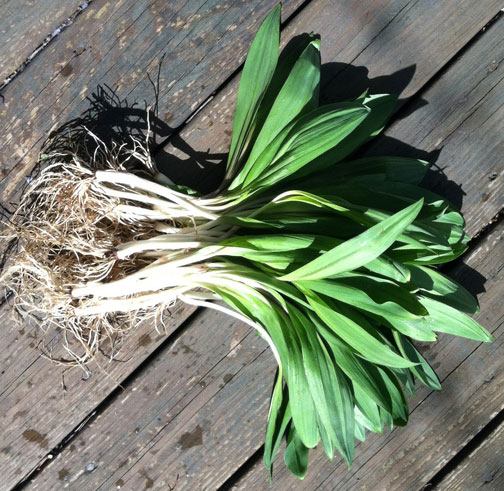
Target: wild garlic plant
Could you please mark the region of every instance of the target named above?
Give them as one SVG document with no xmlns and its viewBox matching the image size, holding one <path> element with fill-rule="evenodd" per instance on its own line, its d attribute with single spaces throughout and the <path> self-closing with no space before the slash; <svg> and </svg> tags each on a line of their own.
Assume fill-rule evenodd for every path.
<svg viewBox="0 0 504 491">
<path fill-rule="evenodd" d="M 467 240 L 462 216 L 445 200 L 419 186 L 428 166 L 425 161 L 398 157 L 351 157 L 359 147 L 380 132 L 395 107 L 394 96 L 364 94 L 353 101 L 324 105 L 319 104 L 320 68 L 319 38 L 313 35 L 301 37 L 279 55 L 280 6 L 275 7 L 263 23 L 250 48 L 240 81 L 225 177 L 217 192 L 206 196 L 174 184 L 158 172 L 146 145 L 135 138 L 132 145 L 105 144 L 83 127 L 49 139 L 42 152 L 43 170 L 32 182 L 7 226 L 4 239 L 18 241 L 2 276 L 19 311 L 36 315 L 44 326 L 55 325 L 62 329 L 67 351 L 79 365 L 90 361 L 105 340 L 126 333 L 146 318 L 160 319 L 162 312 L 179 301 L 224 312 L 252 326 L 269 345 L 279 366 L 272 394 L 265 439 L 264 462 L 270 471 L 282 440 L 286 438 L 285 463 L 300 478 L 306 473 L 308 450 L 321 443 L 330 460 L 337 451 L 350 465 L 356 439 L 363 440 L 367 431 L 380 432 L 387 426 L 406 424 L 409 415 L 405 394 L 412 392 L 417 381 L 437 390 L 441 388 L 437 376 L 412 342 L 433 342 L 439 331 L 486 342 L 491 336 L 468 315 L 477 312 L 477 301 L 462 287 L 435 269 L 465 252 Z M 82 143 L 84 134 L 96 143 L 92 152 Z"/>
</svg>

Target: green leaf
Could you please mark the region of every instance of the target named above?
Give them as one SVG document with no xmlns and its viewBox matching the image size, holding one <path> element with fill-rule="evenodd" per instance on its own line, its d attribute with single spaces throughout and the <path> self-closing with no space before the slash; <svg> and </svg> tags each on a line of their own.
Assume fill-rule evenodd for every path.
<svg viewBox="0 0 504 491">
<path fill-rule="evenodd" d="M 306 316 L 297 309 L 292 308 L 289 315 L 293 321 L 293 326 L 301 342 L 305 370 L 312 397 L 319 421 L 319 431 L 328 457 L 332 460 L 334 446 L 338 449 L 347 462 L 351 462 L 353 455 L 353 396 L 343 374 L 334 364 L 321 340 L 316 333 L 316 329 Z"/>
<path fill-rule="evenodd" d="M 267 164 L 264 160 L 260 163 L 255 162 L 265 149 L 280 132 L 297 117 L 316 108 L 318 103 L 318 94 L 320 79 L 320 60 L 319 41 L 314 39 L 305 49 L 293 67 L 288 77 L 279 92 L 258 135 L 245 165 L 228 188 L 231 190 L 242 184 L 246 185 L 258 177 L 262 172 Z"/>
<path fill-rule="evenodd" d="M 311 190 L 315 186 L 321 185 L 326 186 L 330 183 L 340 183 L 356 177 L 371 176 L 379 176 L 388 181 L 396 181 L 402 183 L 419 184 L 425 175 L 429 164 L 422 160 L 403 157 L 381 156 L 373 156 L 349 161 L 339 162 L 327 169 L 317 174 L 312 175 L 302 182 L 307 184 Z"/>
<path fill-rule="evenodd" d="M 288 396 L 283 384 L 282 370 L 280 368 L 277 373 L 276 380 L 271 398 L 267 427 L 266 432 L 263 459 L 264 464 L 271 474 L 273 463 L 276 457 L 282 439 L 286 431 L 287 426 L 291 419 L 290 410 L 288 404 Z"/>
<path fill-rule="evenodd" d="M 379 407 L 373 399 L 369 397 L 365 390 L 356 384 L 354 388 L 356 407 L 356 419 L 360 421 L 363 426 L 376 433 L 379 433 L 383 431 L 381 420 Z M 359 418 L 357 414 L 360 413 Z"/>
<path fill-rule="evenodd" d="M 311 165 L 304 168 L 296 174 L 295 178 L 301 178 L 308 175 L 316 173 L 333 166 L 344 159 L 366 142 L 378 134 L 383 128 L 390 116 L 396 108 L 397 100 L 396 96 L 385 94 L 380 94 L 367 97 L 361 102 L 370 110 L 363 122 L 359 125 L 357 129 L 348 135 L 335 146 L 331 149 L 313 161 Z"/>
<path fill-rule="evenodd" d="M 355 322 L 338 311 L 333 302 L 330 306 L 318 296 L 308 291 L 307 296 L 308 301 L 322 321 L 338 336 L 347 343 L 354 349 L 364 358 L 374 363 L 392 367 L 404 368 L 413 366 L 413 363 L 405 359 L 392 351 L 389 347 L 382 343 L 374 336 L 369 333 Z"/>
<path fill-rule="evenodd" d="M 349 378 L 352 382 L 355 388 L 357 386 L 363 390 L 367 396 L 377 403 L 382 408 L 389 412 L 393 411 L 392 399 L 388 391 L 382 376 L 378 370 L 377 366 L 355 355 L 349 347 L 344 343 L 330 330 L 324 326 L 319 324 L 316 328 L 327 341 L 338 365 Z"/>
<path fill-rule="evenodd" d="M 472 318 L 452 307 L 443 303 L 427 297 L 419 296 L 420 302 L 426 307 L 429 312 L 433 330 L 484 342 L 489 342 L 493 340 L 492 335 Z"/>
<path fill-rule="evenodd" d="M 308 289 L 318 292 L 362 310 L 374 313 L 386 319 L 390 317 L 400 317 L 410 319 L 429 314 L 423 306 L 409 291 L 396 285 L 390 281 L 371 278 L 364 275 L 355 275 L 350 277 L 327 280 L 304 281 L 298 282 Z"/>
<path fill-rule="evenodd" d="M 327 371 L 317 338 L 314 330 L 310 329 L 308 322 L 297 309 L 291 307 L 289 310 L 289 316 L 292 322 L 293 333 L 297 337 L 301 350 L 305 374 L 315 411 L 317 416 L 319 431 L 324 447 L 330 459 L 333 457 L 333 450 L 332 445 L 334 438 L 329 405 L 324 388 L 323 378 Z M 310 397 L 306 393 L 304 397 Z"/>
<path fill-rule="evenodd" d="M 280 32 L 280 19 L 281 7 L 279 3 L 271 11 L 261 25 L 250 47 L 240 80 L 233 123 L 233 127 L 226 174 L 228 179 L 232 177 L 240 160 L 246 152 L 249 144 L 259 106 L 273 75 L 278 59 Z"/>
<path fill-rule="evenodd" d="M 423 160 L 404 157 L 386 156 L 374 156 L 341 163 L 334 167 L 334 175 L 343 178 L 348 178 L 355 176 L 378 174 L 383 174 L 387 180 L 413 184 L 419 184 L 424 177 L 429 166 L 428 162 Z"/>
<path fill-rule="evenodd" d="M 394 331 L 394 338 L 399 349 L 404 357 L 417 364 L 417 365 L 410 369 L 421 382 L 428 387 L 434 390 L 441 390 L 441 385 L 439 379 L 434 371 L 425 359 L 408 340 L 406 337 Z"/>
<path fill-rule="evenodd" d="M 364 268 L 373 273 L 395 281 L 401 283 L 405 283 L 410 281 L 410 272 L 406 266 L 384 255 L 366 264 Z"/>
<path fill-rule="evenodd" d="M 291 319 L 290 325 L 285 330 L 285 334 L 289 350 L 287 369 L 287 375 L 289 399 L 293 423 L 301 440 L 306 447 L 311 448 L 316 446 L 320 439 L 317 422 L 316 409 L 311 394 L 309 383 L 305 369 L 302 350 L 302 339 L 301 341 Z"/>
<path fill-rule="evenodd" d="M 303 443 L 294 425 L 291 423 L 287 440 L 287 445 L 284 456 L 284 460 L 287 467 L 296 477 L 303 479 L 306 474 L 308 463 L 308 448 Z"/>
<path fill-rule="evenodd" d="M 311 280 L 327 278 L 343 272 L 350 271 L 365 265 L 385 252 L 414 220 L 422 208 L 423 199 L 393 215 L 363 232 L 354 238 L 347 241 L 293 272 L 280 278 L 285 281 Z"/>
<path fill-rule="evenodd" d="M 407 423 L 409 415 L 407 402 L 399 381 L 393 372 L 385 367 L 377 367 L 384 381 L 392 401 L 392 409 L 391 414 L 395 425 L 403 426 Z"/>
<path fill-rule="evenodd" d="M 365 118 L 369 111 L 368 108 L 357 103 L 342 103 L 323 106 L 297 119 L 287 133 L 283 132 L 272 142 L 272 148 L 278 149 L 274 158 L 270 162 L 271 149 L 266 148 L 266 157 L 261 156 L 257 164 L 263 171 L 256 179 L 249 183 L 249 187 L 254 189 L 271 186 L 275 184 L 298 171 L 302 167 L 310 163 L 316 158 L 335 146 L 344 138 L 353 132 Z M 280 146 L 278 140 L 283 140 Z"/>
</svg>

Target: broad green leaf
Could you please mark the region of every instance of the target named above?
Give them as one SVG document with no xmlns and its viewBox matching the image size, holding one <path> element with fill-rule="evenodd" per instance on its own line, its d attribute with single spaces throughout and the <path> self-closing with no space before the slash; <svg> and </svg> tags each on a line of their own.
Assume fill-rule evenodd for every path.
<svg viewBox="0 0 504 491">
<path fill-rule="evenodd" d="M 331 167 L 344 159 L 351 154 L 361 146 L 379 133 L 383 128 L 390 116 L 396 108 L 397 100 L 396 96 L 385 94 L 377 94 L 365 98 L 362 103 L 370 110 L 366 117 L 356 130 L 349 134 L 336 145 L 313 161 L 310 165 L 305 167 L 295 174 L 294 178 L 298 179 Z"/>
<path fill-rule="evenodd" d="M 202 286 L 220 295 L 225 303 L 248 318 L 261 324 L 268 333 L 275 347 L 278 352 L 283 365 L 287 366 L 289 359 L 289 345 L 285 333 L 289 330 L 285 328 L 285 320 L 275 306 L 263 295 L 252 288 L 242 284 L 238 285 L 234 288 L 222 285 L 210 284 L 202 282 Z"/>
<path fill-rule="evenodd" d="M 314 329 L 309 325 L 307 320 L 296 309 L 292 308 L 289 311 L 289 316 L 292 322 L 292 328 L 299 341 L 300 345 L 306 378 L 311 396 L 313 401 L 318 423 L 319 433 L 327 455 L 331 460 L 333 457 L 333 443 L 335 439 L 334 429 L 331 423 L 331 410 L 329 401 L 325 390 L 323 381 L 325 376 L 327 379 L 327 367 L 321 351 L 321 347 L 316 337 Z"/>
<path fill-rule="evenodd" d="M 355 444 L 353 436 L 355 431 L 353 392 L 350 384 L 346 376 L 333 359 L 323 343 L 320 341 L 322 345 L 322 349 L 327 365 L 328 373 L 323 379 L 328 394 L 331 401 L 333 424 L 336 435 L 335 446 L 348 464 L 350 465 L 353 460 Z"/>
<path fill-rule="evenodd" d="M 271 186 L 297 171 L 302 167 L 312 162 L 316 158 L 335 146 L 344 138 L 353 132 L 365 118 L 369 111 L 367 107 L 354 103 L 343 103 L 323 106 L 303 116 L 296 121 L 288 133 L 279 135 L 284 140 L 272 162 L 261 162 L 260 167 L 264 169 L 260 176 L 248 185 L 254 188 Z"/>
<path fill-rule="evenodd" d="M 407 267 L 396 261 L 382 254 L 381 256 L 370 262 L 365 265 L 365 269 L 366 269 L 375 274 L 391 279 L 400 283 L 405 283 L 410 281 L 410 272 Z"/>
<path fill-rule="evenodd" d="M 335 177 L 346 178 L 363 175 L 383 174 L 387 180 L 413 184 L 419 184 L 425 175 L 429 165 L 427 161 L 405 157 L 385 156 L 373 156 L 340 163 L 331 169 Z"/>
<path fill-rule="evenodd" d="M 423 179 L 428 167 L 428 163 L 422 160 L 403 157 L 379 156 L 373 156 L 359 159 L 340 162 L 318 173 L 311 175 L 300 181 L 300 185 L 309 189 L 320 186 L 336 185 L 353 178 L 366 176 L 371 177 L 386 179 L 386 183 L 392 181 L 403 183 L 418 184 Z"/>
<path fill-rule="evenodd" d="M 279 3 L 268 15 L 259 29 L 250 47 L 243 70 L 241 75 L 233 123 L 233 127 L 227 167 L 227 179 L 232 178 L 236 167 L 242 157 L 246 153 L 259 105 L 271 80 L 278 60 L 279 45 L 280 17 L 281 7 Z"/>
<path fill-rule="evenodd" d="M 426 307 L 429 312 L 433 330 L 484 342 L 490 342 L 493 338 L 490 333 L 479 324 L 467 315 L 450 306 L 427 297 L 419 296 L 420 302 Z"/>
<path fill-rule="evenodd" d="M 434 371 L 425 359 L 408 340 L 408 339 L 404 336 L 396 332 L 394 334 L 394 338 L 399 349 L 404 357 L 417 364 L 417 365 L 410 369 L 421 382 L 428 387 L 434 390 L 441 390 L 441 385 L 439 379 Z"/>
<path fill-rule="evenodd" d="M 379 407 L 373 399 L 368 396 L 364 389 L 363 390 L 357 383 L 354 388 L 356 407 L 356 418 L 368 429 L 376 433 L 382 432 L 383 428 L 382 429 Z M 357 413 L 360 413 L 361 417 L 357 418 Z"/>
<path fill-rule="evenodd" d="M 316 329 L 306 316 L 296 309 L 291 309 L 290 317 L 293 321 L 293 325 L 301 341 L 303 357 L 307 378 L 319 421 L 319 431 L 328 457 L 332 460 L 334 447 L 338 449 L 347 462 L 351 462 L 353 455 L 353 396 L 343 374 L 337 366 L 335 366 L 320 338 L 316 333 Z"/>
<path fill-rule="evenodd" d="M 364 443 L 366 436 L 366 429 L 364 425 L 361 422 L 359 418 L 356 413 L 355 422 L 355 438 L 360 441 Z M 358 412 L 358 407 L 357 410 Z"/>
<path fill-rule="evenodd" d="M 395 425 L 403 426 L 407 423 L 409 414 L 407 402 L 400 384 L 397 378 L 394 374 L 392 370 L 390 370 L 385 367 L 377 367 L 384 381 L 392 401 L 392 409 L 391 414 Z"/>
<path fill-rule="evenodd" d="M 426 342 L 431 342 L 436 341 L 437 337 L 430 320 L 429 316 L 421 317 L 414 319 L 408 319 L 396 317 L 388 317 L 385 322 L 389 324 L 397 331 L 417 341 Z"/>
<path fill-rule="evenodd" d="M 233 189 L 242 184 L 246 185 L 258 177 L 262 172 L 266 163 L 262 161 L 263 167 L 256 164 L 256 160 L 275 137 L 290 123 L 298 116 L 315 109 L 318 103 L 318 94 L 320 79 L 320 61 L 319 40 L 314 40 L 307 46 L 294 65 L 288 77 L 280 90 L 256 139 L 246 163 L 229 188 Z"/>
<path fill-rule="evenodd" d="M 318 296 L 312 293 L 308 293 L 307 296 L 308 301 L 322 321 L 338 336 L 347 343 L 363 357 L 369 361 L 386 366 L 402 368 L 413 366 L 411 362 L 398 355 L 351 319 L 338 312 L 334 304 L 329 305 Z"/>
<path fill-rule="evenodd" d="M 289 355 L 287 366 L 287 376 L 289 397 L 289 401 L 293 423 L 301 440 L 306 447 L 311 448 L 315 447 L 320 439 L 317 422 L 316 409 L 311 394 L 308 380 L 305 369 L 302 350 L 302 340 L 300 340 L 292 320 L 285 330 L 286 339 L 289 349 Z"/>
<path fill-rule="evenodd" d="M 356 275 L 345 278 L 335 278 L 331 280 L 325 280 L 303 281 L 299 282 L 306 288 L 323 294 L 357 308 L 374 313 L 385 318 L 390 316 L 410 319 L 429 314 L 423 306 L 409 291 L 385 280 L 378 280 L 362 275 Z"/>
<path fill-rule="evenodd" d="M 285 434 L 288 423 L 291 419 L 290 410 L 288 406 L 288 397 L 285 389 L 284 391 L 282 370 L 279 368 L 272 394 L 271 399 L 266 432 L 263 459 L 264 464 L 271 474 L 273 463 L 276 457 L 282 439 Z"/>
<path fill-rule="evenodd" d="M 382 377 L 376 366 L 355 355 L 350 348 L 337 337 L 333 332 L 323 325 L 318 324 L 317 329 L 328 343 L 338 365 L 349 378 L 352 382 L 354 386 L 359 386 L 365 393 L 369 397 L 374 401 L 382 408 L 390 412 L 392 411 L 392 400 Z M 317 322 L 315 318 L 314 322 Z"/>
<path fill-rule="evenodd" d="M 363 232 L 356 237 L 345 242 L 295 271 L 280 278 L 285 281 L 311 280 L 327 278 L 343 272 L 354 270 L 365 265 L 378 257 L 389 248 L 413 221 L 421 210 L 424 201 L 420 200 L 416 203 L 393 215 Z"/>
</svg>

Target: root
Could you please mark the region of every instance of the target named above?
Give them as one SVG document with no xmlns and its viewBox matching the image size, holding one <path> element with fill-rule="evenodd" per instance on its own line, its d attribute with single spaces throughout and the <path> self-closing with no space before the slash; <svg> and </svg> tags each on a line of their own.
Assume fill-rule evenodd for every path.
<svg viewBox="0 0 504 491">
<path fill-rule="evenodd" d="M 61 339 L 66 356 L 54 360 L 63 363 L 84 366 L 105 346 L 109 346 L 109 356 L 114 357 L 122 338 L 144 320 L 153 320 L 159 323 L 165 309 L 173 305 L 173 298 L 160 298 L 154 303 L 137 302 L 138 308 L 130 307 L 126 313 L 114 310 L 100 309 L 99 301 L 93 298 L 74 298 L 72 290 L 94 283 L 120 280 L 154 262 L 156 258 L 139 255 L 119 259 L 116 251 L 123 245 L 157 236 L 156 224 L 161 223 L 167 227 L 177 227 L 175 221 L 166 214 L 149 217 L 159 203 L 148 193 L 124 197 L 110 192 L 96 180 L 96 173 L 106 171 L 135 176 L 146 181 L 153 181 L 156 173 L 147 148 L 136 139 L 129 148 L 124 145 L 107 146 L 84 127 L 72 127 L 51 136 L 43 147 L 37 173 L 25 191 L 17 209 L 9 219 L 3 220 L 4 229 L 1 238 L 5 247 L 10 246 L 0 279 L 7 292 L 11 293 L 13 306 L 23 319 L 27 316 L 35 317 L 44 333 L 56 328 L 62 332 Z M 97 312 L 91 314 L 90 305 L 95 305 Z"/>
</svg>

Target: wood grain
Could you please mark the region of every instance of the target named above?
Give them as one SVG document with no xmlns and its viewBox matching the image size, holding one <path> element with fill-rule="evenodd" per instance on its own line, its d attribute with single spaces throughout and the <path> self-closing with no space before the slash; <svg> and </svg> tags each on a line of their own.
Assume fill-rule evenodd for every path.
<svg viewBox="0 0 504 491">
<path fill-rule="evenodd" d="M 251 397 L 255 391 L 262 392 L 262 384 L 254 384 L 264 376 L 257 370 L 263 365 L 255 362 L 258 355 L 265 362 L 272 362 L 272 357 L 264 342 L 245 325 L 213 312 L 207 312 L 195 320 L 190 329 L 183 333 L 175 345 L 164 351 L 124 393 L 119 400 L 93 422 L 60 457 L 34 481 L 32 489 L 45 489 L 62 481 L 72 489 L 110 489 L 123 486 L 127 489 L 142 489 L 151 481 L 159 490 L 177 484 L 177 489 L 212 489 L 227 478 L 235 470 L 233 455 L 221 452 L 221 445 L 226 443 L 228 433 L 241 435 L 244 447 L 250 449 L 248 442 L 253 440 L 247 430 L 248 425 L 255 426 L 242 404 L 243 393 L 249 386 Z M 226 420 L 215 421 L 213 411 L 229 415 Z M 92 473 L 82 472 L 91 462 L 97 466 Z M 210 461 L 220 465 L 207 466 Z M 145 458 L 150 461 L 144 465 Z"/>
<path fill-rule="evenodd" d="M 478 489 L 483 489 L 491 491 L 501 491 L 504 487 L 504 424 L 501 424 L 462 462 L 439 483 L 434 489 L 445 490 L 470 491 L 474 491 Z"/>
<path fill-rule="evenodd" d="M 33 52 L 45 39 L 57 34 L 58 27 L 76 11 L 83 2 L 76 0 L 55 1 L 51 0 L 4 0 L 0 6 L 0 44 L 2 52 L 0 59 L 0 85 L 13 72 L 18 69 Z"/>
<path fill-rule="evenodd" d="M 0 467 L 2 471 L 2 486 L 8 488 L 21 480 L 46 459 L 51 450 L 86 419 L 100 403 L 124 381 L 128 374 L 132 372 L 192 313 L 193 309 L 180 304 L 172 311 L 172 317 L 166 320 L 166 330 L 157 331 L 152 325 L 142 326 L 134 332 L 119 352 L 116 362 L 110 362 L 104 357 L 99 359 L 100 364 L 90 364 L 90 374 L 86 375 L 81 369 L 67 370 L 42 358 L 37 349 L 39 334 L 38 328 L 25 326 L 20 330 L 10 329 L 8 323 L 2 323 L 2 381 L 0 393 L 0 407 L 3 415 L 0 422 Z M 58 337 L 54 335 L 52 345 L 58 347 Z M 5 311 L 3 319 L 10 314 Z"/>
<path fill-rule="evenodd" d="M 419 100 L 407 107 L 407 114 L 388 129 L 385 138 L 379 138 L 369 150 L 369 154 L 398 154 L 418 156 L 417 148 L 434 166 L 434 172 L 429 174 L 424 184 L 429 188 L 443 195 L 461 209 L 467 222 L 467 232 L 473 237 L 484 223 L 488 223 L 504 206 L 504 142 L 501 136 L 501 130 L 504 126 L 504 18 L 500 18 L 475 44 L 456 61 Z"/>
<path fill-rule="evenodd" d="M 94 446 L 84 458 L 66 450 L 33 483 L 43 488 L 54 482 L 62 469 L 71 476 L 78 475 L 92 457 L 93 448 L 97 448 L 98 462 L 122 485 L 134 488 L 146 483 L 146 475 L 154 486 L 172 485 L 178 474 L 177 486 L 183 489 L 193 487 L 210 489 L 219 485 L 261 445 L 267 408 L 270 386 L 266 381 L 271 379 L 274 369 L 270 354 L 261 343 L 256 352 L 256 359 L 242 368 L 230 383 L 231 387 L 216 394 L 212 388 L 202 398 L 208 402 L 186 407 L 177 421 L 169 421 L 163 430 L 156 430 L 152 424 L 143 430 L 145 437 L 133 445 L 131 436 L 125 436 L 122 428 L 114 425 L 115 414 L 112 409 L 103 413 L 92 429 L 85 429 L 81 436 L 87 440 L 93 435 Z M 447 376 L 475 347 L 469 342 L 445 337 L 430 353 L 431 358 L 443 377 Z M 228 96 L 217 98 L 218 104 L 203 110 L 202 117 L 196 118 L 183 135 L 190 142 L 221 128 L 220 121 L 216 121 L 210 130 L 204 130 L 204 119 L 219 110 L 220 105 L 227 107 Z M 198 338 L 215 329 L 213 314 L 203 313 L 201 319 L 211 316 L 204 324 L 204 330 L 194 328 Z M 180 438 L 199 441 L 198 425 L 203 431 L 202 419 L 206 420 L 207 431 L 203 433 L 200 444 L 183 449 Z M 96 474 L 96 478 L 83 478 L 93 486 L 101 482 L 106 489 L 111 483 L 104 471 Z M 405 119 L 396 126 L 404 124 L 414 134 L 418 125 Z M 265 476 L 260 469 L 259 481 L 251 481 L 255 487 L 265 483 Z M 476 217 L 473 224 L 476 231 L 487 223 Z M 150 404 L 147 400 L 141 409 L 144 414 L 151 414 Z M 497 320 L 483 317 L 483 322 L 491 328 Z M 137 382 L 141 387 L 148 383 L 148 378 L 139 377 Z M 495 304 L 486 304 L 482 312 L 491 312 Z M 488 285 L 490 298 L 495 302 L 495 297 L 491 297 L 495 282 Z M 460 121 L 466 118 L 465 106 L 461 106 Z M 120 417 L 131 421 L 134 425 L 136 420 L 134 415 Z M 433 128 L 441 126 L 443 121 L 432 120 Z M 114 443 L 125 439 L 124 450 Z M 468 98 L 467 107 L 472 107 L 475 101 Z M 158 414 L 155 408 L 151 412 L 153 421 Z M 101 437 L 105 431 L 109 432 L 107 441 Z M 472 149 L 476 154 L 472 162 L 476 161 L 478 146 Z M 427 146 L 431 141 L 427 136 L 423 141 Z M 325 468 L 326 475 L 335 464 Z M 478 91 L 472 91 L 475 97 L 481 96 Z M 147 435 L 155 433 L 156 437 L 152 439 Z M 221 356 L 216 356 L 215 363 L 219 362 Z M 435 95 L 436 83 L 431 89 Z M 474 84 L 484 83 L 475 79 Z M 484 263 L 485 257 L 477 260 Z M 453 177 L 457 178 L 455 167 Z M 303 19 L 304 10 L 299 18 Z"/>
</svg>

